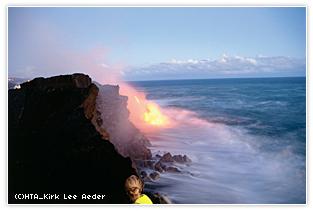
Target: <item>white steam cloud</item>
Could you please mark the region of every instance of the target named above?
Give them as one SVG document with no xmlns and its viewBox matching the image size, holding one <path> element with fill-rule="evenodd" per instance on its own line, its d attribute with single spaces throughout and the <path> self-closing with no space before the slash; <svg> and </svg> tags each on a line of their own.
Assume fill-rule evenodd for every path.
<svg viewBox="0 0 313 211">
<path fill-rule="evenodd" d="M 74 36 L 63 29 L 46 21 L 35 19 L 25 14 L 23 24 L 14 24 L 9 26 L 9 42 L 8 48 L 9 52 L 8 61 L 8 77 L 15 77 L 25 78 L 46 77 L 77 73 L 83 73 L 89 75 L 92 79 L 102 83 L 116 84 L 127 71 L 127 67 L 122 63 L 110 63 L 110 51 L 106 46 L 101 43 L 90 47 L 88 49 L 84 48 L 78 49 L 70 44 Z"/>
</svg>

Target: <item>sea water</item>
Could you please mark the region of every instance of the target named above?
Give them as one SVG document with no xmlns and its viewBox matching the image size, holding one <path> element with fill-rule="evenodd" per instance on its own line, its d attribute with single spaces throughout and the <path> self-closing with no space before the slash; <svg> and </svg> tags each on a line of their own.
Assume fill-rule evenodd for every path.
<svg viewBox="0 0 313 211">
<path fill-rule="evenodd" d="M 301 204 L 306 203 L 306 77 L 295 77 L 293 78 L 257 78 L 233 79 L 181 80 L 172 80 L 132 82 L 132 86 L 139 92 L 143 92 L 147 94 L 146 98 L 158 104 L 162 110 L 175 124 L 174 126 L 145 131 L 145 128 L 140 128 L 152 144 L 151 150 L 153 155 L 166 153 L 186 155 L 191 159 L 193 163 L 177 166 L 182 173 L 162 172 L 158 180 L 146 182 L 145 190 L 166 195 L 173 203 L 184 204 Z"/>
</svg>

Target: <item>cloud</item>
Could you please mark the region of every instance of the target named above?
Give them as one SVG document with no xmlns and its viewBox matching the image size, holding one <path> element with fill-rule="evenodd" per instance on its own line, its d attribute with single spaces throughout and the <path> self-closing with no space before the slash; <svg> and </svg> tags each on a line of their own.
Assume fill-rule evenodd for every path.
<svg viewBox="0 0 313 211">
<path fill-rule="evenodd" d="M 201 60 L 199 61 L 190 59 L 186 61 L 178 61 L 174 59 L 173 60 L 139 68 L 133 68 L 131 72 L 128 72 L 126 76 L 130 79 L 134 79 L 137 77 L 141 79 L 145 79 L 145 77 L 153 76 L 158 79 L 163 78 L 163 79 L 170 78 L 176 79 L 181 78 L 196 78 L 225 77 L 264 77 L 305 76 L 306 72 L 306 61 L 303 59 L 299 59 L 288 57 L 279 56 L 275 57 L 268 57 L 259 55 L 255 58 L 243 57 L 237 56 L 229 57 L 223 54 L 221 58 L 212 60 L 208 59 Z"/>
</svg>

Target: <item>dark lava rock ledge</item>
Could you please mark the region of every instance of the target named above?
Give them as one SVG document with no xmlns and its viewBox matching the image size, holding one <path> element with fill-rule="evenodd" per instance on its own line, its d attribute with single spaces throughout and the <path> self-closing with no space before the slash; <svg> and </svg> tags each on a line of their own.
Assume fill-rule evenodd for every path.
<svg viewBox="0 0 313 211">
<path fill-rule="evenodd" d="M 122 204 L 130 203 L 124 189 L 124 181 L 132 174 L 138 175 L 137 169 L 130 157 L 123 157 L 110 140 L 109 135 L 101 126 L 103 122 L 101 115 L 96 106 L 96 101 L 99 89 L 86 74 L 74 74 L 45 78 L 38 78 L 20 85 L 22 89 L 9 90 L 8 99 L 8 204 L 15 204 L 83 204 L 98 203 L 103 204 L 107 203 Z M 85 195 L 95 196 L 95 194 L 103 197 L 95 199 L 83 199 Z M 35 195 L 44 199 L 34 199 Z M 69 199 L 68 195 L 77 196 Z"/>
</svg>

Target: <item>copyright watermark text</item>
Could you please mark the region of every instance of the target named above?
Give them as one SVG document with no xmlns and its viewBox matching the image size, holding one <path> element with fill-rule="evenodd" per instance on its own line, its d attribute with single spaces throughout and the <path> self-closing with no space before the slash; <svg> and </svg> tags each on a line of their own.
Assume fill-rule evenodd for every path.
<svg viewBox="0 0 313 211">
<path fill-rule="evenodd" d="M 100 200 L 105 198 L 105 195 L 103 194 L 92 194 L 94 195 L 88 194 L 76 195 L 62 194 L 64 195 L 56 194 L 15 194 L 15 199 L 20 200 L 57 200 L 61 199 L 68 200 L 82 199 L 91 200 Z"/>
</svg>

